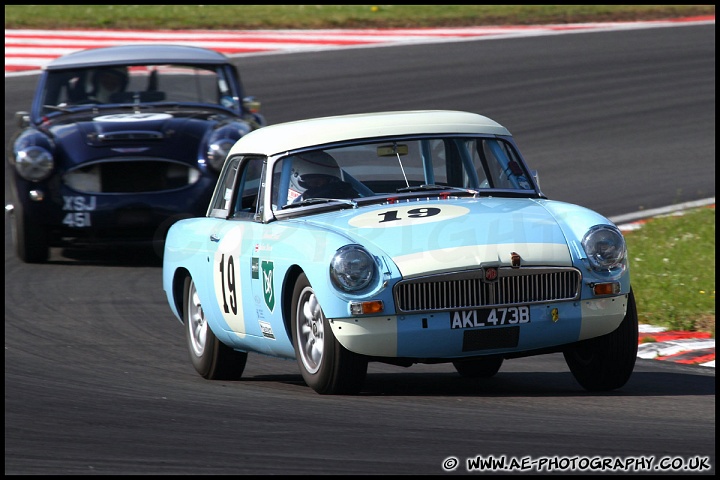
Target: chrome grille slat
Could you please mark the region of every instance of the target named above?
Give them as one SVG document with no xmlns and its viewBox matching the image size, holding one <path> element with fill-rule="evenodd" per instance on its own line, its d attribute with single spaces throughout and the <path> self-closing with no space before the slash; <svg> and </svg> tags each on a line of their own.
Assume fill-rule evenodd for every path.
<svg viewBox="0 0 720 480">
<path fill-rule="evenodd" d="M 393 289 L 398 313 L 409 313 L 477 308 L 573 300 L 580 297 L 581 273 L 576 268 L 554 267 L 526 267 L 524 268 L 498 268 L 498 279 L 493 282 L 484 281 L 482 270 L 477 270 L 415 278 L 398 282 Z"/>
</svg>

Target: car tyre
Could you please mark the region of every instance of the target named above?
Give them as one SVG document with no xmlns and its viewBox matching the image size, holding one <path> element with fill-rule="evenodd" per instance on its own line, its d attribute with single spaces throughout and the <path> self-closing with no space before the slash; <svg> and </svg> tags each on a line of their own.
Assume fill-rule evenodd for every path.
<svg viewBox="0 0 720 480">
<path fill-rule="evenodd" d="M 634 294 L 631 288 L 629 293 L 626 315 L 618 328 L 609 334 L 579 342 L 570 347 L 563 352 L 566 362 L 577 382 L 585 389 L 589 391 L 607 391 L 617 389 L 625 385 L 632 373 L 637 358 L 638 342 L 638 318 Z"/>
<path fill-rule="evenodd" d="M 16 212 L 12 214 L 13 226 L 13 238 L 17 255 L 19 259 L 26 263 L 44 263 L 48 261 L 49 257 L 49 246 L 46 229 L 40 225 L 29 220 L 23 212 Z"/>
<path fill-rule="evenodd" d="M 504 361 L 503 357 L 499 356 L 487 356 L 453 361 L 453 365 L 459 374 L 464 377 L 471 378 L 489 378 L 493 376 L 498 372 Z"/>
<path fill-rule="evenodd" d="M 183 321 L 185 325 L 186 339 L 191 362 L 198 373 L 205 378 L 211 380 L 237 380 L 241 378 L 246 364 L 248 354 L 233 349 L 224 344 L 216 337 L 207 323 L 201 303 L 194 282 L 191 277 L 187 277 L 184 284 L 183 307 Z"/>
<path fill-rule="evenodd" d="M 368 363 L 367 358 L 349 351 L 338 342 L 310 284 L 305 274 L 300 274 L 293 291 L 291 311 L 291 328 L 296 357 L 302 376 L 307 385 L 320 394 L 344 394 L 353 395 L 359 393 L 365 381 Z"/>
</svg>

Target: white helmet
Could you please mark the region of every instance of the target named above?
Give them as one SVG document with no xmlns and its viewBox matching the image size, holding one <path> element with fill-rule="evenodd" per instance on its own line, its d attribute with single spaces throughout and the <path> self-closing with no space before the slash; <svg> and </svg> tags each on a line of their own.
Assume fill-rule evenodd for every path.
<svg viewBox="0 0 720 480">
<path fill-rule="evenodd" d="M 341 170 L 333 157 L 324 151 L 313 151 L 294 155 L 289 188 L 300 194 L 304 192 L 318 181 L 324 182 L 337 181 L 341 180 L 342 176 Z"/>
</svg>

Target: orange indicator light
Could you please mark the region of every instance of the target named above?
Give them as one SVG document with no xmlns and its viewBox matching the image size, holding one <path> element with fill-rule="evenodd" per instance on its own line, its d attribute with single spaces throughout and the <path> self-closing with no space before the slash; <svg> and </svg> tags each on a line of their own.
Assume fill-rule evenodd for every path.
<svg viewBox="0 0 720 480">
<path fill-rule="evenodd" d="M 616 294 L 620 293 L 620 283 L 601 283 L 593 285 L 593 293 L 596 295 L 607 295 Z"/>
<path fill-rule="evenodd" d="M 384 308 L 383 302 L 379 300 L 374 301 L 362 302 L 362 308 L 363 314 L 374 314 L 382 312 Z"/>
<path fill-rule="evenodd" d="M 380 313 L 384 310 L 384 306 L 382 300 L 373 300 L 375 301 L 358 302 L 354 302 L 350 304 L 350 313 L 354 315 L 376 314 Z"/>
</svg>

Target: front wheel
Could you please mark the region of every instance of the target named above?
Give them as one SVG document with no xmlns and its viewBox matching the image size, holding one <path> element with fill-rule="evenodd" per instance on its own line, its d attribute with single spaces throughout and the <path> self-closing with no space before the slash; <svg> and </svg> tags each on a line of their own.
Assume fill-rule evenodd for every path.
<svg viewBox="0 0 720 480">
<path fill-rule="evenodd" d="M 16 253 L 19 259 L 26 263 L 44 263 L 48 261 L 50 252 L 48 239 L 46 230 L 43 226 L 31 220 L 21 211 L 16 211 L 12 213 L 13 241 L 14 239 Z"/>
<path fill-rule="evenodd" d="M 336 339 L 314 292 L 305 274 L 300 274 L 293 291 L 291 317 L 291 328 L 296 357 L 303 378 L 307 385 L 320 394 L 357 394 L 361 389 L 366 376 L 368 363 L 366 358 L 345 349 Z"/>
<path fill-rule="evenodd" d="M 622 387 L 627 382 L 633 371 L 637 356 L 638 344 L 638 319 L 634 295 L 631 288 L 628 297 L 628 303 L 625 317 L 618 328 L 609 334 L 579 342 L 566 349 L 563 353 L 567 364 L 576 380 L 583 388 L 589 391 L 608 391 Z"/>
<path fill-rule="evenodd" d="M 233 349 L 222 343 L 214 334 L 208 325 L 194 282 L 191 277 L 186 277 L 184 287 L 183 310 L 183 319 L 185 326 L 186 340 L 191 361 L 197 372 L 206 379 L 213 380 L 236 380 L 240 379 L 244 370 L 248 356 L 247 352 L 241 352 Z"/>
</svg>

